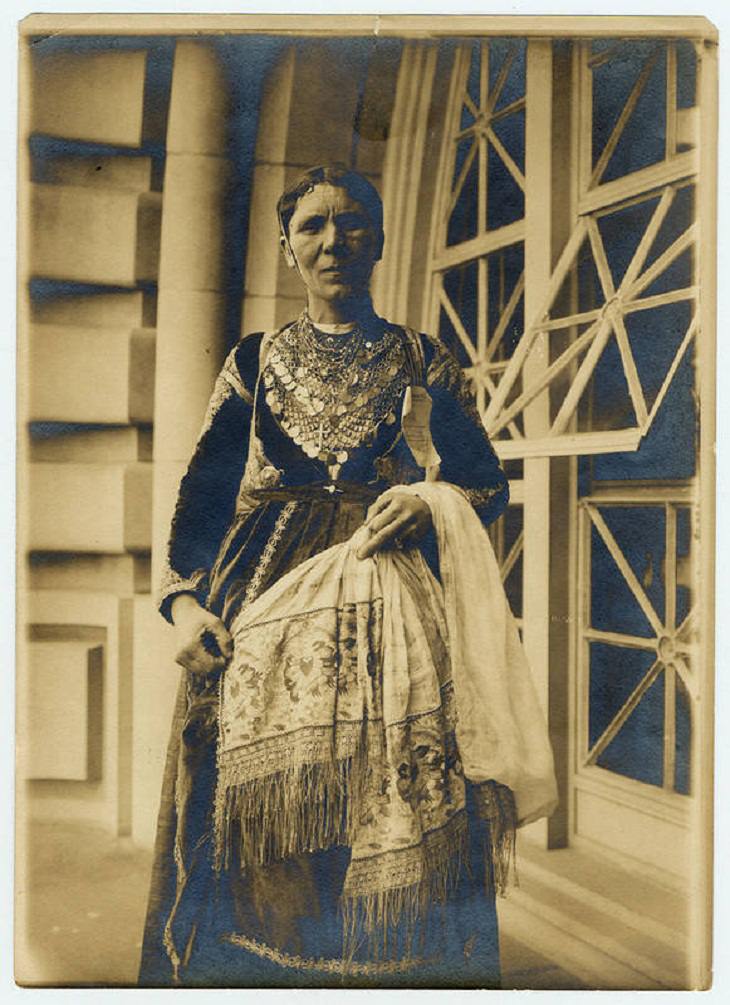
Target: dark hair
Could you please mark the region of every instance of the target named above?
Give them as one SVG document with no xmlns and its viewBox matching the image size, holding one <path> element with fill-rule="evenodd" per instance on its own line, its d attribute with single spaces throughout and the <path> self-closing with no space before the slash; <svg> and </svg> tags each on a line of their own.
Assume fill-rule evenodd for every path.
<svg viewBox="0 0 730 1005">
<path fill-rule="evenodd" d="M 321 165 L 310 168 L 291 186 L 284 191 L 277 203 L 277 213 L 282 234 L 288 238 L 290 221 L 301 198 L 320 184 L 327 184 L 344 189 L 350 196 L 362 206 L 379 235 L 383 234 L 383 207 L 381 198 L 375 187 L 367 178 L 343 164 L 335 163 L 328 165 Z"/>
</svg>

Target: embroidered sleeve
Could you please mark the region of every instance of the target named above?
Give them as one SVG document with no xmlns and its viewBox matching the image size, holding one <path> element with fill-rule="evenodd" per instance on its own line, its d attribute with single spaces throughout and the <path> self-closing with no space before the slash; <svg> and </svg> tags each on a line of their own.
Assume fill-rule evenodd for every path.
<svg viewBox="0 0 730 1005">
<path fill-rule="evenodd" d="M 457 361 L 440 341 L 425 336 L 425 383 L 432 399 L 431 432 L 435 447 L 441 458 L 439 477 L 460 489 L 475 509 L 485 525 L 497 518 L 506 506 L 509 498 L 508 482 L 492 447 L 462 370 Z"/>
<path fill-rule="evenodd" d="M 252 411 L 251 383 L 241 371 L 241 358 L 257 360 L 257 354 L 248 352 L 242 354 L 240 342 L 227 358 L 214 386 L 193 455 L 180 485 L 168 543 L 167 560 L 157 595 L 159 610 L 171 622 L 170 610 L 173 599 L 182 592 L 193 593 L 201 604 L 205 603 L 208 590 L 208 577 L 223 538 L 234 514 L 236 497 L 245 464 Z"/>
</svg>

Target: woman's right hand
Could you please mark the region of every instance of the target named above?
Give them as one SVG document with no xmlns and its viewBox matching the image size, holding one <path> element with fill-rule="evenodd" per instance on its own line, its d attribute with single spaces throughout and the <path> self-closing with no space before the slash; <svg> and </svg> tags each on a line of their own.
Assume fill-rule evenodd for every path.
<svg viewBox="0 0 730 1005">
<path fill-rule="evenodd" d="M 223 670 L 233 652 L 233 640 L 223 622 L 216 616 L 201 606 L 192 594 L 180 594 L 174 600 L 171 606 L 171 613 L 175 631 L 178 651 L 175 658 L 177 663 L 190 672 L 198 674 L 209 674 Z"/>
</svg>

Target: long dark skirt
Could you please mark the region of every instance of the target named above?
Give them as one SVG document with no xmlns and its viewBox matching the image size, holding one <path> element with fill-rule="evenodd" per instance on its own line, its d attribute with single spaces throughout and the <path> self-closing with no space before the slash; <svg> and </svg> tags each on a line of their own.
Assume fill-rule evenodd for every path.
<svg viewBox="0 0 730 1005">
<path fill-rule="evenodd" d="M 476 817 L 470 788 L 467 784 L 470 848 L 456 885 L 446 902 L 433 907 L 408 953 L 395 937 L 386 956 L 374 962 L 361 953 L 344 971 L 342 961 L 343 934 L 339 898 L 350 855 L 348 847 L 334 847 L 242 872 L 234 867 L 217 874 L 212 863 L 212 815 L 216 778 L 218 681 L 183 677 L 178 693 L 165 769 L 139 982 L 142 987 L 499 987 L 499 948 L 494 895 L 485 891 L 485 824 Z M 362 522 L 369 499 L 302 497 L 283 514 L 286 499 L 276 494 L 231 528 L 211 578 L 209 606 L 229 624 L 248 595 L 246 590 L 257 570 L 257 593 L 306 558 L 348 538 Z M 278 542 L 276 549 L 263 550 L 273 534 Z"/>
</svg>

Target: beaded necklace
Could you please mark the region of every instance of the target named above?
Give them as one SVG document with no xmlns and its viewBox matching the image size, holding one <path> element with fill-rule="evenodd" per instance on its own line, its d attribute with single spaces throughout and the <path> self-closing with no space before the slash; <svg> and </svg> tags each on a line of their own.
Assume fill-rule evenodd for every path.
<svg viewBox="0 0 730 1005">
<path fill-rule="evenodd" d="M 345 334 L 329 334 L 316 330 L 305 311 L 296 322 L 281 332 L 272 343 L 262 374 L 267 404 L 282 428 L 307 456 L 325 463 L 332 479 L 336 480 L 342 466 L 348 459 L 352 450 L 362 445 L 371 445 L 380 425 L 396 423 L 398 402 L 408 383 L 406 355 L 402 337 L 397 331 L 386 329 L 376 338 L 369 338 L 358 325 Z"/>
</svg>

